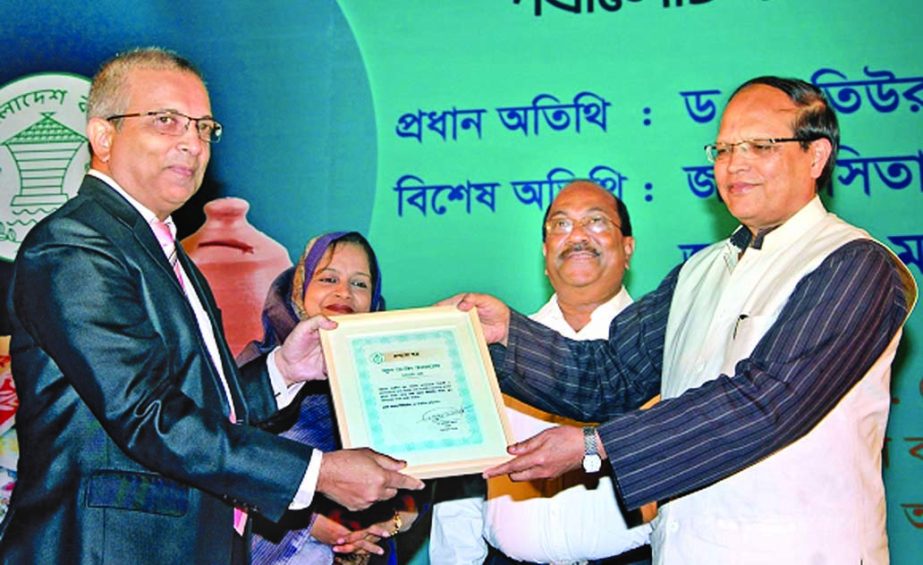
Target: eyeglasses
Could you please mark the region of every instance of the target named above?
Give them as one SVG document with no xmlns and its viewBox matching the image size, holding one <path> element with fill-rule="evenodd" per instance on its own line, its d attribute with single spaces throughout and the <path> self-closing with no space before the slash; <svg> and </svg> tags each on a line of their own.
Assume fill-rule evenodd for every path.
<svg viewBox="0 0 923 565">
<path fill-rule="evenodd" d="M 576 224 L 584 230 L 597 235 L 611 232 L 615 230 L 621 230 L 621 227 L 604 215 L 591 215 L 578 220 L 574 220 L 566 216 L 556 217 L 548 220 L 545 225 L 546 231 L 551 234 L 559 236 L 571 234 Z"/>
<path fill-rule="evenodd" d="M 764 158 L 772 154 L 777 144 L 793 142 L 810 142 L 816 139 L 797 137 L 790 138 L 765 138 L 744 140 L 734 143 L 717 143 L 705 145 L 704 148 L 707 160 L 712 163 L 729 159 L 736 148 L 742 158 L 749 160 Z"/>
<path fill-rule="evenodd" d="M 132 113 L 110 116 L 105 119 L 109 121 L 120 119 L 137 117 L 150 118 L 149 123 L 159 134 L 173 136 L 182 136 L 189 128 L 190 123 L 195 122 L 195 129 L 198 136 L 202 141 L 209 143 L 216 143 L 220 141 L 223 130 L 222 125 L 211 117 L 194 118 L 172 110 L 162 110 L 140 113 Z"/>
</svg>

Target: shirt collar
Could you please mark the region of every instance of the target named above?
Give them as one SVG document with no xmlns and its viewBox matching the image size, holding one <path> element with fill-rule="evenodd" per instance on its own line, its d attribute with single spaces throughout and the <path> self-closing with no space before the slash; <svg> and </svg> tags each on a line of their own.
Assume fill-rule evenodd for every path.
<svg viewBox="0 0 923 565">
<path fill-rule="evenodd" d="M 622 310 L 630 304 L 632 300 L 626 289 L 623 286 L 618 293 L 606 302 L 598 306 L 591 314 L 591 324 L 598 320 L 603 320 L 608 327 L 610 321 Z"/>
<path fill-rule="evenodd" d="M 555 325 L 542 320 L 542 323 L 551 327 L 563 335 L 574 339 L 578 339 L 585 335 L 600 333 L 606 335 L 612 319 L 625 308 L 633 302 L 624 285 L 618 293 L 606 302 L 601 304 L 594 309 L 590 316 L 590 321 L 579 332 L 575 332 L 567 322 L 560 307 L 557 294 L 553 294 L 546 305 L 535 315 L 543 314 L 556 321 Z M 601 331 L 597 326 L 603 327 Z"/>
<path fill-rule="evenodd" d="M 770 241 L 781 240 L 801 232 L 814 222 L 824 215 L 826 211 L 819 197 L 815 195 L 813 199 L 788 220 L 780 224 L 759 230 L 754 237 L 748 228 L 742 225 L 737 228 L 729 239 L 730 243 L 740 251 L 750 248 L 761 250 L 767 242 L 767 236 Z"/>
<path fill-rule="evenodd" d="M 102 172 L 94 169 L 90 169 L 87 174 L 95 177 L 101 180 L 123 197 L 139 212 L 147 223 L 150 224 L 158 219 L 155 213 L 147 208 L 128 193 L 113 179 L 109 176 Z M 163 221 L 169 228 L 175 239 L 176 236 L 176 227 L 171 215 Z"/>
</svg>

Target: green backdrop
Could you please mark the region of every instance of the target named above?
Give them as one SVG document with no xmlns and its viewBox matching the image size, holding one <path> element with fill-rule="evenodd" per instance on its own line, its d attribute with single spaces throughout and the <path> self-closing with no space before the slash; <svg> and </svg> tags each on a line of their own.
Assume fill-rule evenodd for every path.
<svg viewBox="0 0 923 565">
<path fill-rule="evenodd" d="M 10 0 L 0 7 L 0 86 L 43 71 L 91 76 L 102 60 L 128 46 L 156 44 L 177 49 L 200 65 L 208 80 L 216 116 L 226 125 L 226 137 L 216 148 L 203 191 L 179 216 L 185 234 L 199 226 L 201 203 L 220 195 L 242 196 L 251 202 L 250 221 L 285 246 L 294 259 L 310 235 L 330 229 L 354 228 L 367 233 L 380 256 L 389 308 L 422 306 L 459 291 L 489 291 L 525 313 L 535 310 L 549 295 L 540 253 L 541 208 L 567 178 L 593 176 L 621 195 L 632 214 L 637 246 L 626 285 L 636 298 L 654 287 L 671 268 L 699 246 L 725 236 L 735 225 L 714 194 L 702 146 L 715 138 L 718 115 L 733 87 L 762 73 L 801 77 L 823 86 L 840 111 L 843 143 L 835 186 L 824 200 L 833 212 L 865 228 L 900 255 L 920 282 L 923 277 L 923 59 L 923 4 L 915 0 L 462 0 L 451 1 L 277 0 L 187 5 L 167 0 L 40 3 Z M 885 455 L 890 543 L 894 563 L 915 563 L 923 552 L 923 318 L 918 309 L 909 321 L 893 380 L 893 403 Z M 15 193 L 10 167 L 0 159 L 0 185 L 4 195 Z"/>
</svg>

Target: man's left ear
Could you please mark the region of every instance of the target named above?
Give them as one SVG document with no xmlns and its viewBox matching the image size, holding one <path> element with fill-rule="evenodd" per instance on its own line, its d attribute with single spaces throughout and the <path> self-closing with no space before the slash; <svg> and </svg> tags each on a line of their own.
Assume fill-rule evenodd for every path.
<svg viewBox="0 0 923 565">
<path fill-rule="evenodd" d="M 88 139 L 95 157 L 104 163 L 108 162 L 110 154 L 114 126 L 109 122 L 101 118 L 91 118 L 87 124 L 87 129 Z"/>
<path fill-rule="evenodd" d="M 820 177 L 829 159 L 832 158 L 832 145 L 829 139 L 825 138 L 821 138 L 812 142 L 809 151 L 811 151 L 812 156 L 811 171 L 812 177 L 816 179 Z"/>
<path fill-rule="evenodd" d="M 547 257 L 548 251 L 547 246 L 547 242 L 543 242 L 541 247 L 543 259 L 544 270 L 544 274 L 547 278 L 548 275 L 547 262 Z"/>
<path fill-rule="evenodd" d="M 629 270 L 630 266 L 630 261 L 632 256 L 635 249 L 635 241 L 634 237 L 630 236 L 623 237 L 623 242 L 625 254 L 625 270 Z"/>
</svg>

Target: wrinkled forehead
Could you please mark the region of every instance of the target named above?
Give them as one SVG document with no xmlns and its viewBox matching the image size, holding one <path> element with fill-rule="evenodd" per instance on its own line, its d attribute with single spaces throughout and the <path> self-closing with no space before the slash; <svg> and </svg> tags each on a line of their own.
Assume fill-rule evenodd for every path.
<svg viewBox="0 0 923 565">
<path fill-rule="evenodd" d="M 600 211 L 608 215 L 618 214 L 615 198 L 613 194 L 598 186 L 588 183 L 580 183 L 567 186 L 560 192 L 552 203 L 549 212 L 549 217 L 558 214 L 578 216 L 594 211 Z"/>
</svg>

